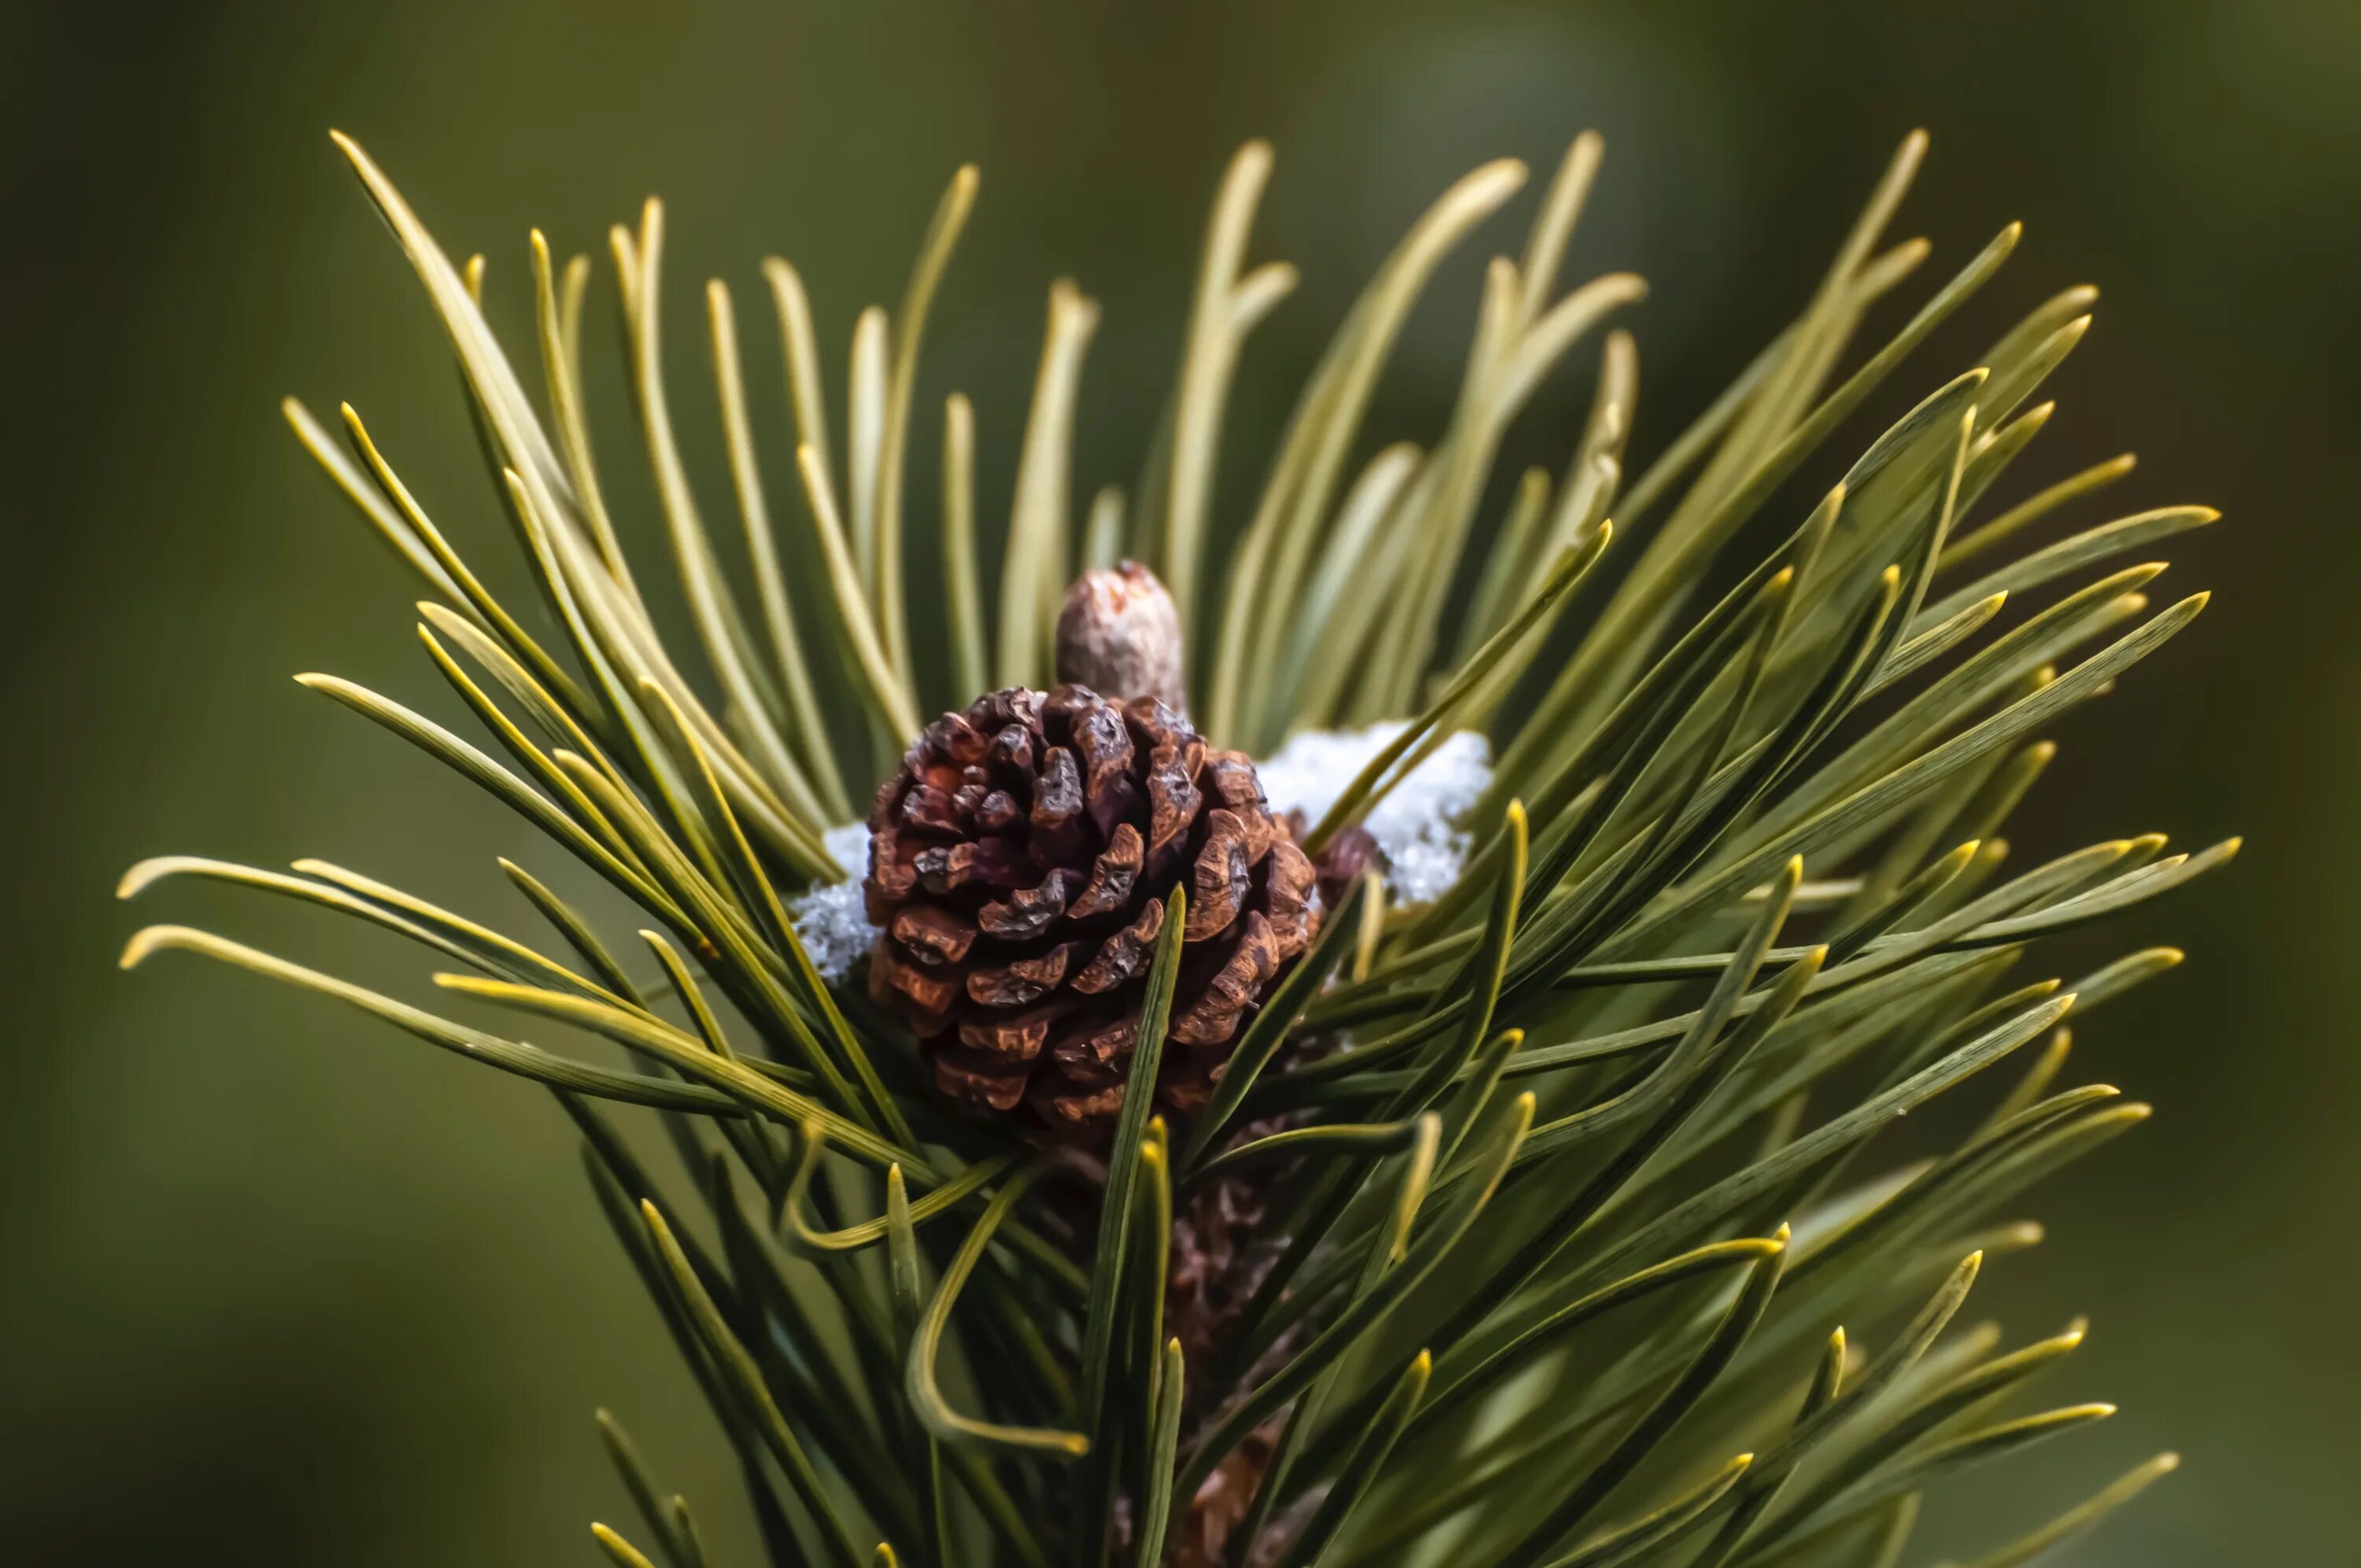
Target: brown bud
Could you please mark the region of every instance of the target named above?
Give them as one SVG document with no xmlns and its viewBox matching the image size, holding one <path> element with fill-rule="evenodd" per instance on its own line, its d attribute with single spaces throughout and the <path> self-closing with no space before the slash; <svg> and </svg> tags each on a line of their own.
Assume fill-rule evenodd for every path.
<svg viewBox="0 0 2361 1568">
<path fill-rule="evenodd" d="M 1126 559 L 1115 570 L 1094 569 L 1084 572 L 1067 593 L 1057 623 L 1055 651 L 1057 681 L 1084 686 L 1117 704 L 1139 697 L 1157 697 L 1176 712 L 1186 712 L 1185 674 L 1181 631 L 1177 609 L 1162 583 L 1146 566 Z"/>
</svg>

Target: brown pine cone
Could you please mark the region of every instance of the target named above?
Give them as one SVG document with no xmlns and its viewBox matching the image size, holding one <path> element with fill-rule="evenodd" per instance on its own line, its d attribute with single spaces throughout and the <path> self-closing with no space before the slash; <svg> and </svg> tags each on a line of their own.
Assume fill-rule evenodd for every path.
<svg viewBox="0 0 2361 1568">
<path fill-rule="evenodd" d="M 882 929 L 871 953 L 871 992 L 896 1007 L 922 1039 L 942 1091 L 957 1099 L 1005 1113 L 1026 1103 L 1054 1129 L 1086 1135 L 1109 1130 L 1122 1105 L 1146 981 L 1171 888 L 1187 879 L 1184 951 L 1157 1091 L 1159 1107 L 1186 1115 L 1203 1106 L 1240 1030 L 1270 984 L 1317 933 L 1321 913 L 1313 867 L 1268 806 L 1250 758 L 1210 749 L 1184 718 L 1153 697 L 1119 705 L 1070 684 L 1044 694 L 1016 687 L 994 693 L 928 727 L 875 800 L 865 899 L 869 920 Z"/>
</svg>

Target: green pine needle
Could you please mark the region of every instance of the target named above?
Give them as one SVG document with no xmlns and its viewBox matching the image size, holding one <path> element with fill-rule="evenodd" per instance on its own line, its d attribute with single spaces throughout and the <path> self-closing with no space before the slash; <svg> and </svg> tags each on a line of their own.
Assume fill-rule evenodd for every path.
<svg viewBox="0 0 2361 1568">
<path fill-rule="evenodd" d="M 423 283 L 454 348 L 532 594 L 496 599 L 348 406 L 343 440 L 291 399 L 284 414 L 335 488 L 427 594 L 417 635 L 494 750 L 337 676 L 298 677 L 498 800 L 632 904 L 656 971 L 636 980 L 601 924 L 555 893 L 550 865 L 500 862 L 555 948 L 323 861 L 280 872 L 177 855 L 132 867 L 119 895 L 202 877 L 350 916 L 425 950 L 437 1003 L 402 1000 L 186 926 L 139 931 L 122 961 L 188 950 L 345 1003 L 441 1047 L 548 1086 L 582 1132 L 594 1193 L 741 1464 L 752 1521 L 774 1563 L 1095 1568 L 1119 1563 L 1818 1568 L 1898 1560 L 1927 1491 L 2104 1418 L 2112 1406 L 2015 1407 L 2082 1329 L 2006 1352 L 1992 1326 L 1953 1327 L 1978 1272 L 2040 1237 L 2004 1205 L 2147 1117 L 2109 1085 L 2072 1085 L 2063 1025 L 2177 964 L 2177 948 L 2131 951 L 2074 981 L 2005 980 L 2044 940 L 2172 892 L 2236 852 L 2114 838 L 2016 872 L 2000 830 L 2055 753 L 2048 731 L 2140 666 L 2203 608 L 2202 593 L 2151 611 L 2152 548 L 2217 514 L 2177 505 L 2048 533 L 2056 518 L 2132 472 L 2124 455 L 1979 516 L 2056 411 L 2029 401 L 2089 330 L 2090 290 L 2048 299 L 1881 433 L 1856 416 L 2009 261 L 2022 236 L 2007 226 L 1881 344 L 1863 327 L 1928 254 L 1883 238 L 1927 150 L 1909 137 L 1793 323 L 1627 485 L 1639 377 L 1637 338 L 1615 327 L 1565 467 L 1495 476 L 1500 443 L 1543 382 L 1646 291 L 1629 273 L 1559 288 L 1603 146 L 1586 134 L 1554 171 L 1521 252 L 1488 269 L 1466 365 L 1444 426 L 1389 442 L 1368 419 L 1404 325 L 1444 263 L 1519 192 L 1522 165 L 1488 164 L 1444 193 L 1376 272 L 1268 444 L 1229 427 L 1251 332 L 1294 290 L 1292 267 L 1248 259 L 1273 150 L 1243 148 L 1218 191 L 1171 396 L 1131 488 L 1077 474 L 1073 431 L 1099 306 L 1058 280 L 1006 511 L 978 510 L 974 410 L 954 392 L 935 432 L 915 395 L 929 309 L 977 200 L 974 169 L 952 176 L 894 312 L 862 313 L 836 417 L 801 273 L 769 258 L 797 487 L 782 506 L 766 494 L 730 289 L 708 283 L 707 343 L 735 522 L 717 531 L 679 449 L 660 333 L 664 209 L 609 236 L 654 516 L 613 513 L 584 412 L 581 318 L 593 265 L 531 234 L 533 353 L 513 361 L 484 319 L 482 258 L 456 266 L 359 147 L 335 137 Z M 1135 1093 L 1104 1157 L 1050 1148 L 932 1098 L 908 1037 L 816 969 L 790 912 L 800 891 L 846 876 L 826 842 L 928 714 L 997 682 L 1046 685 L 1056 606 L 1077 568 L 1126 553 L 1161 573 L 1188 627 L 1199 722 L 1216 743 L 1266 755 L 1292 732 L 1394 718 L 1403 726 L 1309 833 L 1315 850 L 1357 824 L 1457 730 L 1483 730 L 1499 758 L 1458 883 L 1422 905 L 1365 877 L 1247 1025 L 1205 1110 L 1171 1128 Z M 1251 1191 L 1257 1275 L 1211 1348 L 1186 1341 L 1169 1292 L 1196 1205 Z M 599 1523 L 595 1545 L 621 1568 L 704 1568 L 698 1526 L 605 1411 L 598 1425 L 651 1555 Z M 2175 1466 L 2161 1456 L 1973 1561 L 2010 1568 L 2052 1552 Z M 1178 890 L 1154 960 L 1131 1073 L 1155 1074 L 1183 953 Z M 626 547 L 661 532 L 690 617 L 676 644 L 652 617 Z M 684 1168 L 647 1170 L 603 1113 L 653 1111 Z M 1260 491 L 1232 511 L 1224 442 L 1270 449 Z M 906 489 L 907 450 L 940 436 L 944 488 L 933 506 Z M 1895 1128 L 1942 1095 L 1979 1100 L 1959 1135 Z M 913 621 L 942 625 L 940 664 L 917 657 Z M 921 603 L 912 559 L 933 555 L 942 598 Z M 445 1014 L 499 1008 L 502 1033 Z"/>
</svg>

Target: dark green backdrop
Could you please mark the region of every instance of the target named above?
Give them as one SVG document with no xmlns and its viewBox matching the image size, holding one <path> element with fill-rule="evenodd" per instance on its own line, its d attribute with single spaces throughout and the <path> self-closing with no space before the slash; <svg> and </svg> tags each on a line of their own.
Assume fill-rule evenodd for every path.
<svg viewBox="0 0 2361 1568">
<path fill-rule="evenodd" d="M 928 389 L 974 393 L 998 511 L 1051 276 L 1070 271 L 1104 302 L 1078 484 L 1124 477 L 1166 384 L 1200 224 L 1224 157 L 1251 134 L 1280 152 L 1254 253 L 1301 263 L 1306 282 L 1250 354 L 1228 476 L 1246 479 L 1283 396 L 1382 247 L 1450 176 L 1501 152 L 1553 160 L 1576 129 L 1602 127 L 1609 161 L 1576 265 L 1643 270 L 1642 448 L 1659 443 L 1795 308 L 1896 138 L 1924 122 L 1935 153 L 1904 221 L 1953 263 L 2011 216 L 2029 232 L 1991 308 L 1923 366 L 1929 387 L 2015 309 L 2075 280 L 2104 285 L 2098 331 L 2058 379 L 2063 415 L 2026 466 L 2044 480 L 2128 446 L 2144 456 L 2124 507 L 2205 499 L 2228 519 L 2182 545 L 2169 587 L 2221 590 L 2199 630 L 2074 723 L 2022 835 L 2041 850 L 2123 831 L 2252 835 L 2235 868 L 2124 933 L 2188 945 L 2193 962 L 2092 1022 L 2077 1062 L 2160 1106 L 2155 1124 L 2033 1201 L 2053 1240 L 1993 1271 L 1979 1302 L 2028 1333 L 2089 1308 L 2097 1328 L 2070 1392 L 2120 1398 L 2125 1413 L 2087 1443 L 2042 1451 L 1933 1517 L 1930 1545 L 1982 1538 L 2169 1444 L 2189 1465 L 2074 1560 L 2092 1564 L 2343 1563 L 2356 1561 L 2353 1208 L 2361 1191 L 2351 721 L 2361 677 L 2354 613 L 2361 17 L 2328 0 L 1951 5 L 957 5 L 81 4 L 0 15 L 0 446 L 6 641 L 5 1073 L 0 1108 L 0 1553 L 11 1562 L 497 1565 L 591 1561 L 586 1520 L 621 1510 L 588 1418 L 611 1403 L 741 1554 L 727 1471 L 666 1346 L 581 1194 L 570 1138 L 543 1095 L 262 983 L 183 961 L 124 978 L 112 958 L 135 918 L 107 896 L 126 863 L 170 849 L 277 861 L 322 854 L 483 914 L 514 915 L 489 856 L 537 845 L 474 795 L 286 678 L 319 667 L 431 702 L 401 575 L 329 496 L 279 425 L 277 398 L 351 399 L 478 556 L 501 554 L 444 346 L 399 257 L 324 139 L 331 124 L 360 136 L 453 248 L 489 251 L 497 319 L 516 326 L 528 223 L 588 250 L 651 189 L 671 199 L 676 398 L 702 415 L 693 284 L 714 271 L 738 284 L 766 414 L 776 398 L 755 261 L 776 248 L 805 268 L 833 360 L 861 304 L 892 301 L 939 185 L 961 159 L 983 165 L 983 201 L 930 333 Z M 1379 416 L 1389 429 L 1432 432 L 1456 377 L 1482 247 L 1433 291 Z M 365 976 L 402 972 L 352 932 L 181 891 L 171 905 Z M 1579 378 L 1531 420 L 1536 456 L 1559 452 Z M 621 416 L 600 295 L 599 395 Z"/>
</svg>

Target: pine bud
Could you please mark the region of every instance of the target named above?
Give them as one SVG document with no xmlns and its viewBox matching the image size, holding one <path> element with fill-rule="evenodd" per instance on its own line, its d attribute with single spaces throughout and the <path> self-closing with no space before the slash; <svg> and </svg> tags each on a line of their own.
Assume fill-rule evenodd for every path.
<svg viewBox="0 0 2361 1568">
<path fill-rule="evenodd" d="M 1064 599 L 1056 628 L 1055 655 L 1057 681 L 1088 687 L 1115 704 L 1144 696 L 1157 698 L 1177 713 L 1186 712 L 1185 670 L 1181 630 L 1177 609 L 1163 584 L 1146 566 L 1126 559 L 1115 569 L 1091 569 L 1075 581 Z"/>
</svg>

